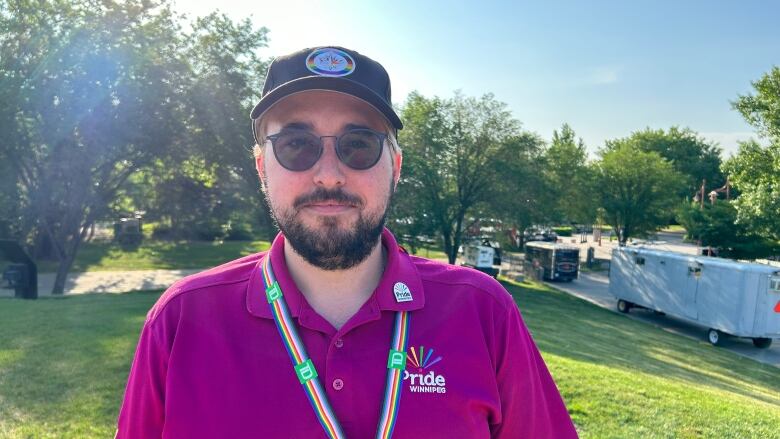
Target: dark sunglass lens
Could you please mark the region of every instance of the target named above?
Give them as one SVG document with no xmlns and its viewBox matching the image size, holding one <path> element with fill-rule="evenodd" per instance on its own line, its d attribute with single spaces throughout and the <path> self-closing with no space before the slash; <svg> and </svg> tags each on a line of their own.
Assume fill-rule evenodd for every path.
<svg viewBox="0 0 780 439">
<path fill-rule="evenodd" d="M 286 132 L 279 135 L 274 144 L 274 149 L 277 159 L 281 165 L 290 170 L 297 171 L 302 171 L 311 168 L 319 158 L 320 153 L 319 142 L 319 138 L 310 133 L 302 132 Z"/>
<path fill-rule="evenodd" d="M 353 169 L 362 170 L 372 167 L 378 160 L 381 154 L 382 149 L 381 140 L 374 132 L 366 130 L 353 130 L 341 136 L 339 143 L 338 154 L 341 160 Z"/>
</svg>

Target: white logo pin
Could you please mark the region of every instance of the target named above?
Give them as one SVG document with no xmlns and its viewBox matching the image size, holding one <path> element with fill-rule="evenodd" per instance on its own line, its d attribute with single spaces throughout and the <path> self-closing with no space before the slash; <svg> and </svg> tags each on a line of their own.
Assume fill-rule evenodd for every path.
<svg viewBox="0 0 780 439">
<path fill-rule="evenodd" d="M 396 282 L 393 288 L 394 295 L 397 302 L 408 302 L 413 300 L 411 291 L 409 289 L 405 284 L 401 282 Z"/>
</svg>

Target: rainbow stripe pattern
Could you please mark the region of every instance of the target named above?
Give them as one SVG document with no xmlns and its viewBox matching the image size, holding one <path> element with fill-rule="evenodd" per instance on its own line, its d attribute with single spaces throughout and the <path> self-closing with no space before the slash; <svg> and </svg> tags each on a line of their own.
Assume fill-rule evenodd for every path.
<svg viewBox="0 0 780 439">
<path fill-rule="evenodd" d="M 394 331 L 392 343 L 392 347 L 389 354 L 385 393 L 382 406 L 377 434 L 376 438 L 389 439 L 392 435 L 397 418 L 403 386 L 402 385 L 402 377 L 406 362 L 405 354 L 408 342 L 409 326 L 410 317 L 408 312 L 404 311 L 400 311 L 396 313 L 394 325 Z"/>
<path fill-rule="evenodd" d="M 294 367 L 296 375 L 303 386 L 308 399 L 322 427 L 330 439 L 345 439 L 345 435 L 331 407 L 313 364 L 306 351 L 304 345 L 297 332 L 296 326 L 287 306 L 280 287 L 273 273 L 270 257 L 266 256 L 262 264 L 262 275 L 267 300 L 271 309 L 277 328 Z M 396 313 L 391 347 L 387 365 L 388 369 L 386 386 L 376 438 L 388 439 L 392 436 L 399 409 L 402 390 L 402 375 L 405 368 L 409 328 L 409 312 L 400 311 Z"/>
<path fill-rule="evenodd" d="M 431 348 L 429 348 L 426 353 L 424 346 L 419 346 L 417 352 L 414 347 L 410 348 L 410 354 L 407 354 L 407 359 L 410 364 L 415 367 L 423 370 L 428 368 L 442 360 L 442 356 L 437 356 L 435 359 L 431 360 L 434 350 Z"/>
</svg>

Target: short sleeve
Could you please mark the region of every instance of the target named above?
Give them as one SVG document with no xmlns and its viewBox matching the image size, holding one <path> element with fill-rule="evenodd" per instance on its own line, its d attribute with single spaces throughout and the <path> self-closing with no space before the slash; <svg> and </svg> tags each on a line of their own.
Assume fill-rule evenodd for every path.
<svg viewBox="0 0 780 439">
<path fill-rule="evenodd" d="M 506 309 L 506 318 L 503 324 L 497 324 L 496 377 L 500 396 L 501 410 L 501 422 L 491 426 L 491 438 L 532 438 L 536 439 L 549 438 L 562 439 L 578 437 L 576 431 L 557 388 L 528 330 L 523 321 L 515 303 L 512 300 Z"/>
<path fill-rule="evenodd" d="M 165 388 L 168 354 L 164 344 L 159 341 L 160 335 L 156 334 L 152 323 L 148 319 L 143 327 L 129 376 L 122 406 L 119 414 L 116 438 L 161 438 L 164 425 Z"/>
</svg>

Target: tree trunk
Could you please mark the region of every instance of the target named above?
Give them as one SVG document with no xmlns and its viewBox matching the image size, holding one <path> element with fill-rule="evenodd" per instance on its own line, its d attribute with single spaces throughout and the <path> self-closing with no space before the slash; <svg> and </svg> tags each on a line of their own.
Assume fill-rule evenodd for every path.
<svg viewBox="0 0 780 439">
<path fill-rule="evenodd" d="M 444 249 L 445 254 L 447 254 L 448 260 L 450 264 L 454 263 L 456 255 L 454 254 L 457 252 L 457 248 L 453 248 L 450 230 L 442 230 L 442 233 Z"/>
<path fill-rule="evenodd" d="M 88 232 L 90 225 L 84 226 L 72 233 L 70 242 L 63 243 L 63 251 L 64 255 L 60 259 L 51 295 L 63 295 L 67 275 L 72 267 L 80 245 L 84 240 Z M 87 221 L 94 225 L 94 221 L 88 218 Z"/>
<path fill-rule="evenodd" d="M 68 252 L 71 254 L 68 255 L 59 263 L 55 279 L 54 285 L 51 292 L 52 295 L 63 295 L 66 279 L 75 259 L 76 253 L 74 252 Z"/>
<path fill-rule="evenodd" d="M 452 258 L 451 259 L 450 264 L 455 264 L 457 256 L 457 250 L 460 246 L 461 242 L 463 215 L 459 215 L 456 221 L 456 227 L 454 232 L 453 245 L 455 250 Z"/>
</svg>

